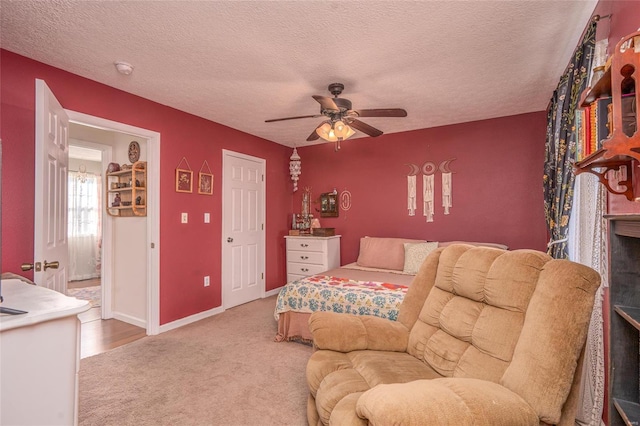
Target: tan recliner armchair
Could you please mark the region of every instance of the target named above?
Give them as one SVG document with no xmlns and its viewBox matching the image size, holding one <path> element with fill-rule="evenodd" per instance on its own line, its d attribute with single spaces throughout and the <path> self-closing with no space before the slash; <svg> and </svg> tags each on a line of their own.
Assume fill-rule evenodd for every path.
<svg viewBox="0 0 640 426">
<path fill-rule="evenodd" d="M 309 322 L 316 348 L 307 365 L 307 379 L 310 390 L 307 409 L 309 425 L 485 425 L 498 426 L 554 424 L 572 425 L 574 421 L 579 381 L 579 369 L 596 291 L 601 278 L 593 269 L 565 260 L 555 260 L 544 253 L 531 250 L 508 251 L 464 245 L 454 245 L 434 251 L 427 257 L 411 286 L 401 306 L 398 322 L 370 316 L 315 312 Z"/>
</svg>

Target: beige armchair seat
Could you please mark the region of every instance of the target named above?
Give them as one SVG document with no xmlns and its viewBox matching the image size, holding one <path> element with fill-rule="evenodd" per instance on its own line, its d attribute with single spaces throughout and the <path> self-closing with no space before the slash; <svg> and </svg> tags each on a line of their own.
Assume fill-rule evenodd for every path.
<svg viewBox="0 0 640 426">
<path fill-rule="evenodd" d="M 600 276 L 590 268 L 565 260 L 556 260 L 541 252 L 530 250 L 503 251 L 499 249 L 457 244 L 431 252 L 424 262 L 401 305 L 398 322 L 375 317 L 321 312 L 314 313 L 308 321 L 316 349 L 309 361 L 306 374 L 310 392 L 307 409 L 309 425 L 508 425 L 573 424 L 577 399 L 579 370 L 595 293 L 600 283 Z"/>
</svg>

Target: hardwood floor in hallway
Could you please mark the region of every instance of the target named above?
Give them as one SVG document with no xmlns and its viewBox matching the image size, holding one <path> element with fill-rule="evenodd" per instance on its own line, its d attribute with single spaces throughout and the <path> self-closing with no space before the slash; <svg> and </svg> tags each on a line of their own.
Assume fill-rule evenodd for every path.
<svg viewBox="0 0 640 426">
<path fill-rule="evenodd" d="M 146 336 L 146 330 L 142 328 L 114 319 L 101 320 L 101 306 L 96 306 L 78 315 L 81 322 L 81 359 L 102 353 L 131 342 Z M 79 289 L 89 287 L 100 286 L 100 278 L 80 281 L 73 281 L 68 283 L 68 289 Z"/>
<path fill-rule="evenodd" d="M 100 315 L 100 307 L 95 307 L 79 315 L 81 323 L 81 358 L 84 358 L 102 353 L 131 342 L 146 336 L 146 331 L 145 329 L 114 319 L 101 320 Z"/>
</svg>

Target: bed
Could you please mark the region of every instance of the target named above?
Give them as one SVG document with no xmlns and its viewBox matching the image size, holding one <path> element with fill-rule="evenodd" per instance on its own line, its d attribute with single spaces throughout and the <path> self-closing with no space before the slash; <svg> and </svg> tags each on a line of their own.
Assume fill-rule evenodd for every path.
<svg viewBox="0 0 640 426">
<path fill-rule="evenodd" d="M 359 315 L 372 315 L 393 320 L 397 319 L 399 308 L 409 287 L 425 257 L 434 249 L 461 241 L 441 243 L 421 240 L 394 238 L 363 237 L 360 242 L 360 251 L 356 262 L 287 283 L 280 291 L 276 301 L 274 317 L 279 325 L 275 341 L 298 341 L 310 343 L 312 338 L 308 328 L 308 319 L 314 311 L 328 311 Z M 467 242 L 468 244 L 492 246 L 505 249 L 508 247 L 500 244 Z"/>
</svg>

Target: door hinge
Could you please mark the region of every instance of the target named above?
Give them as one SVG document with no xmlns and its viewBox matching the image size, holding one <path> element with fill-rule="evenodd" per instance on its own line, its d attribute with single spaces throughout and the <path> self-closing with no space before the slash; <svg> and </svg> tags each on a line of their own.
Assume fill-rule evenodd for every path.
<svg viewBox="0 0 640 426">
<path fill-rule="evenodd" d="M 263 183 L 264 181 L 264 175 L 265 174 L 261 175 L 262 181 Z"/>
<path fill-rule="evenodd" d="M 261 230 L 264 230 L 264 224 L 261 224 Z"/>
<path fill-rule="evenodd" d="M 150 246 L 150 248 L 153 248 L 151 249 L 155 248 L 155 243 L 151 243 Z"/>
<path fill-rule="evenodd" d="M 261 279 L 264 279 L 264 273 L 261 273 Z"/>
</svg>

